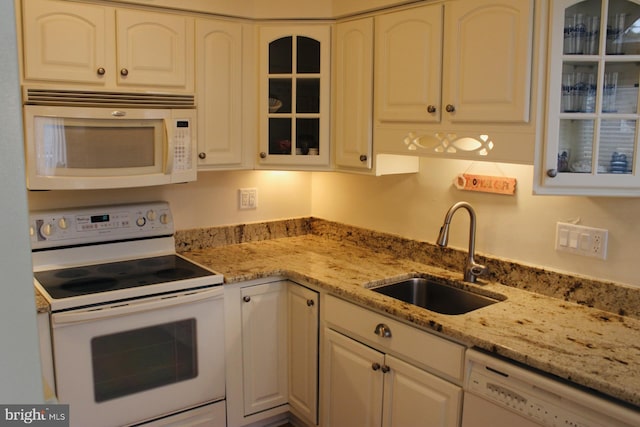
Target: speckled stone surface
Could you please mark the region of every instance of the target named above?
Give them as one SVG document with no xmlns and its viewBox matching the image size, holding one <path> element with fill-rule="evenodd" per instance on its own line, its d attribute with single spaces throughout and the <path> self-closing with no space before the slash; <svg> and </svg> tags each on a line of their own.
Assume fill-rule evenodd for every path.
<svg viewBox="0 0 640 427">
<path fill-rule="evenodd" d="M 219 238 L 221 230 L 186 230 L 176 236 L 178 250 L 188 257 L 225 275 L 225 282 L 230 283 L 275 276 L 283 276 L 315 287 L 358 304 L 392 315 L 427 330 L 432 330 L 466 344 L 477 346 L 640 407 L 640 325 L 637 289 L 554 273 L 494 259 L 476 259 L 489 264 L 493 274 L 476 285 L 460 282 L 464 253 L 438 248 L 432 245 L 316 219 L 298 219 L 289 227 L 285 223 L 244 225 L 241 241 L 231 226 L 224 233 L 230 240 Z M 456 286 L 472 288 L 477 292 L 504 299 L 499 303 L 462 315 L 443 315 L 400 302 L 367 289 L 375 285 L 415 276 L 436 276 Z M 284 234 L 270 240 L 268 227 Z M 606 298 L 605 310 L 592 307 Z M 209 242 L 193 236 L 213 236 Z M 625 295 L 633 301 L 617 300 Z"/>
<path fill-rule="evenodd" d="M 50 306 L 48 302 L 46 300 L 39 292 L 40 291 L 35 290 L 35 295 L 36 307 L 37 313 L 42 313 L 49 312 L 50 310 Z"/>
</svg>

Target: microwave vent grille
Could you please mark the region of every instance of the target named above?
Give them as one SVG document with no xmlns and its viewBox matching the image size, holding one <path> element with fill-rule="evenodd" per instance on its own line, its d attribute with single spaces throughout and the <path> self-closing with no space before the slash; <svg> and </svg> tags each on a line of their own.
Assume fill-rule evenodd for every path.
<svg viewBox="0 0 640 427">
<path fill-rule="evenodd" d="M 195 108 L 194 94 L 145 93 L 84 91 L 31 88 L 24 88 L 24 104 L 29 105 L 74 106 L 97 107 L 105 106 L 110 107 L 147 108 Z"/>
</svg>

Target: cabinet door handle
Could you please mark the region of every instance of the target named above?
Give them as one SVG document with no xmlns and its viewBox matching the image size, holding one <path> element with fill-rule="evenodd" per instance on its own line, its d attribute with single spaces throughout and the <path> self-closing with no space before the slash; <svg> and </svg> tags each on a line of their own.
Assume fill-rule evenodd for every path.
<svg viewBox="0 0 640 427">
<path fill-rule="evenodd" d="M 201 151 L 198 155 L 199 158 L 201 159 L 205 159 L 206 157 L 206 153 L 202 152 Z"/>
<path fill-rule="evenodd" d="M 244 296 L 243 299 L 244 302 L 249 302 L 251 301 L 251 297 L 249 296 Z"/>
<path fill-rule="evenodd" d="M 360 161 L 363 162 L 367 161 L 367 157 L 368 159 L 367 155 L 360 155 L 359 158 Z"/>
<path fill-rule="evenodd" d="M 267 156 L 266 152 L 260 152 L 259 156 L 263 159 L 267 157 Z"/>
<path fill-rule="evenodd" d="M 387 365 L 382 365 L 381 370 L 384 373 L 386 373 L 390 371 L 390 367 Z"/>
<path fill-rule="evenodd" d="M 446 111 L 450 113 L 455 112 L 455 106 L 451 104 L 447 104 L 445 108 Z"/>
<path fill-rule="evenodd" d="M 120 74 L 123 76 L 127 76 L 129 72 L 128 73 L 128 69 L 124 68 L 120 70 Z"/>
<path fill-rule="evenodd" d="M 437 108 L 433 105 L 428 105 L 427 108 L 427 112 L 431 114 L 435 113 L 437 110 Z"/>
<path fill-rule="evenodd" d="M 380 324 L 376 325 L 374 332 L 377 335 L 384 338 L 389 338 L 392 336 L 390 328 L 385 324 Z"/>
<path fill-rule="evenodd" d="M 380 369 L 381 367 L 379 363 L 375 362 L 372 365 L 372 370 L 376 371 Z"/>
<path fill-rule="evenodd" d="M 314 306 L 315 303 L 313 299 L 308 299 L 306 302 L 307 306 L 311 307 Z"/>
<path fill-rule="evenodd" d="M 97 72 L 97 74 L 101 76 L 105 74 L 106 72 L 106 71 L 103 67 L 99 67 L 96 72 Z"/>
<path fill-rule="evenodd" d="M 548 177 L 555 178 L 557 175 L 557 169 L 548 169 L 546 173 Z"/>
</svg>

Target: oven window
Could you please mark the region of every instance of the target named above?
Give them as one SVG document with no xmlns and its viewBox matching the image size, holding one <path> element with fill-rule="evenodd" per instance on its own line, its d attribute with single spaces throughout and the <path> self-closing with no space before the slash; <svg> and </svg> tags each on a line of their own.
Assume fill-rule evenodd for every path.
<svg viewBox="0 0 640 427">
<path fill-rule="evenodd" d="M 95 402 L 100 402 L 167 385 L 197 377 L 197 355 L 196 322 L 194 318 L 92 338 L 91 345 Z"/>
</svg>

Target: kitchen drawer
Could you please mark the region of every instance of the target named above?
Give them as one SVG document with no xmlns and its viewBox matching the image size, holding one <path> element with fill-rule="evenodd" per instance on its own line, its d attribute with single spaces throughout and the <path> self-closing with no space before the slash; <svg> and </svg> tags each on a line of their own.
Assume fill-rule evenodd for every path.
<svg viewBox="0 0 640 427">
<path fill-rule="evenodd" d="M 429 370 L 454 380 L 462 381 L 465 347 L 386 316 L 329 295 L 325 302 L 325 321 L 330 327 L 340 331 L 379 350 L 395 355 L 422 366 Z M 374 332 L 378 324 L 385 324 L 391 332 L 391 337 L 381 337 Z"/>
</svg>

